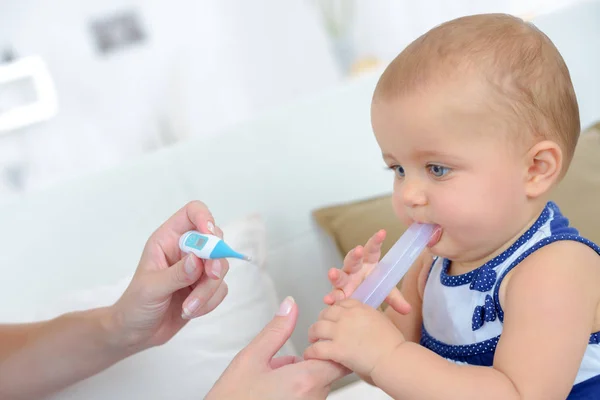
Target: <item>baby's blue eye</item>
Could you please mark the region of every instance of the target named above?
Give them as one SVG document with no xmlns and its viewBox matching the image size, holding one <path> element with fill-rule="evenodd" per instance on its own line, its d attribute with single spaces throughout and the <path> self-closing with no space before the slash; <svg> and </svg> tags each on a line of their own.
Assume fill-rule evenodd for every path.
<svg viewBox="0 0 600 400">
<path fill-rule="evenodd" d="M 438 165 L 431 165 L 428 167 L 430 172 L 436 177 L 442 177 L 445 175 L 449 172 L 450 172 L 450 168 Z"/>
<path fill-rule="evenodd" d="M 405 172 L 403 167 L 401 166 L 393 166 L 392 168 L 395 172 L 398 177 L 401 178 L 405 176 Z"/>
</svg>

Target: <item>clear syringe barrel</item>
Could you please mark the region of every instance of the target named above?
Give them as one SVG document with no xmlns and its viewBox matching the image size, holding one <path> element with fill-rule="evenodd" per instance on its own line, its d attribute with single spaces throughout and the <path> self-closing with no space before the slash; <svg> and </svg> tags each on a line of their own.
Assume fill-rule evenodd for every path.
<svg viewBox="0 0 600 400">
<path fill-rule="evenodd" d="M 433 233 L 435 225 L 427 224 L 413 223 L 390 249 L 373 270 L 357 288 L 351 297 L 360 301 L 374 308 L 379 307 L 392 290 L 400 281 L 416 260 L 425 248 Z"/>
</svg>

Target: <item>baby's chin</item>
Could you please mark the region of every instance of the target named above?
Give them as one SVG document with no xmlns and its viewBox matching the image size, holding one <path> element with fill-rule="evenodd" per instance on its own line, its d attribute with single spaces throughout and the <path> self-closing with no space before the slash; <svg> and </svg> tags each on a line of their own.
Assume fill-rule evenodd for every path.
<svg viewBox="0 0 600 400">
<path fill-rule="evenodd" d="M 428 245 L 427 249 L 432 256 L 444 259 L 455 261 L 467 261 L 471 259 L 468 255 L 472 254 L 468 249 L 458 245 L 454 242 L 447 236 L 442 235 L 436 243 L 432 246 Z"/>
<path fill-rule="evenodd" d="M 444 235 L 444 230 L 437 225 L 427 246 L 428 251 L 434 256 L 442 258 L 446 258 L 453 259 L 457 257 L 460 253 L 452 244 L 447 235 Z"/>
</svg>

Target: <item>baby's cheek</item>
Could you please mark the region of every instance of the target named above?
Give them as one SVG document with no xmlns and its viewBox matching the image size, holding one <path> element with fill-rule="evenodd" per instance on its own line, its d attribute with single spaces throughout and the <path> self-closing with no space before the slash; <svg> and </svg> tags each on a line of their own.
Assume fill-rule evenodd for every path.
<svg viewBox="0 0 600 400">
<path fill-rule="evenodd" d="M 392 198 L 392 205 L 394 213 L 396 216 L 403 224 L 408 226 L 411 222 L 406 213 L 403 204 L 402 200 L 398 192 L 394 191 Z"/>
<path fill-rule="evenodd" d="M 432 204 L 433 218 L 435 218 L 434 222 L 440 225 L 444 230 L 444 236 L 447 238 L 455 236 L 460 237 L 465 229 L 469 230 L 473 221 L 478 219 L 475 210 L 476 205 L 466 199 L 458 197 L 447 196 L 434 204 Z"/>
</svg>

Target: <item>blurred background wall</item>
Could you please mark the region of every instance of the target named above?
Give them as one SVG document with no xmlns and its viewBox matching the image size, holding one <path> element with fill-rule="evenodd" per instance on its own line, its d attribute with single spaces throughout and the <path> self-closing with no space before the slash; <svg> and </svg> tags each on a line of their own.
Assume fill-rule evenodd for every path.
<svg viewBox="0 0 600 400">
<path fill-rule="evenodd" d="M 0 201 L 69 179 L 135 160 L 139 156 L 193 136 L 217 134 L 243 121 L 344 82 L 370 70 L 384 67 L 407 44 L 428 29 L 446 20 L 463 15 L 486 12 L 505 12 L 528 18 L 573 3 L 577 0 L 437 0 L 415 1 L 393 0 L 173 0 L 169 1 L 149 0 L 0 0 Z"/>
</svg>

